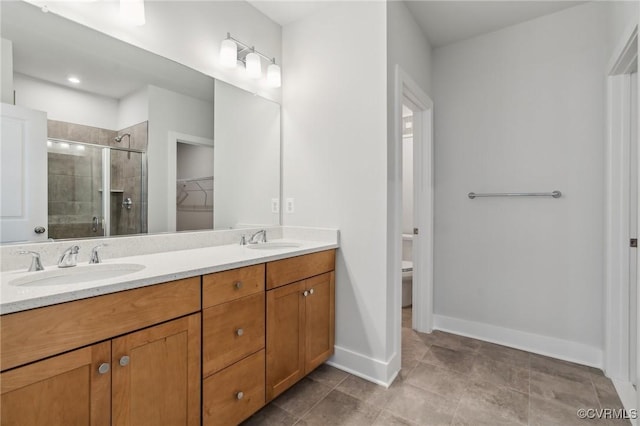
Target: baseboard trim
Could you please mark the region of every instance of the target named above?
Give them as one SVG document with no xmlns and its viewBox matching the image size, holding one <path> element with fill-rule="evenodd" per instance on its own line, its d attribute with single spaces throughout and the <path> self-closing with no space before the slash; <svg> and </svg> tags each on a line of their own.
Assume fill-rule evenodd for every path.
<svg viewBox="0 0 640 426">
<path fill-rule="evenodd" d="M 636 394 L 636 390 L 630 382 L 613 379 L 611 379 L 623 405 L 627 413 L 631 413 L 637 409 Z M 635 418 L 630 419 L 632 425 L 637 426 L 639 421 Z"/>
<path fill-rule="evenodd" d="M 603 353 L 602 349 L 580 343 L 503 327 L 440 315 L 434 315 L 434 329 L 453 333 L 527 351 L 593 367 L 603 369 Z"/>
<path fill-rule="evenodd" d="M 395 378 L 398 373 L 397 371 L 389 375 L 390 362 L 384 362 L 339 346 L 335 346 L 335 351 L 333 356 L 327 362 L 327 364 L 369 381 L 388 388 Z"/>
</svg>

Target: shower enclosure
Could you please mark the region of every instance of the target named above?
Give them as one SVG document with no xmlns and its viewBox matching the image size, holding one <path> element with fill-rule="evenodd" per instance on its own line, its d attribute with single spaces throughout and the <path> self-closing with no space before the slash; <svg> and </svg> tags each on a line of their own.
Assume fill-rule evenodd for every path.
<svg viewBox="0 0 640 426">
<path fill-rule="evenodd" d="M 147 164 L 146 153 L 140 150 L 49 138 L 48 143 L 48 209 L 49 237 L 54 239 L 91 237 L 147 233 Z"/>
</svg>

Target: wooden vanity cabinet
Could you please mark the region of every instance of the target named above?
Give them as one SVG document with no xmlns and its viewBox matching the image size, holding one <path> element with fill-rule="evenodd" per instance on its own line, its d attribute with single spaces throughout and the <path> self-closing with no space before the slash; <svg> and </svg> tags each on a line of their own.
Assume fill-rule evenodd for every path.
<svg viewBox="0 0 640 426">
<path fill-rule="evenodd" d="M 267 263 L 267 284 L 272 283 L 274 288 L 267 292 L 266 393 L 267 402 L 272 400 L 325 361 L 334 353 L 335 311 L 335 277 L 334 272 L 335 250 L 328 251 Z M 286 283 L 291 279 L 305 278 L 305 274 L 309 277 L 292 283 Z"/>
<path fill-rule="evenodd" d="M 200 295 L 200 278 L 198 277 L 71 302 L 2 316 L 2 356 L 9 355 L 2 365 L 20 365 L 0 372 L 1 400 L 0 424 L 25 426 L 112 425 L 154 426 L 159 425 L 200 425 L 201 332 Z M 21 350 L 18 344 L 21 332 L 23 336 Z"/>
<path fill-rule="evenodd" d="M 230 425 L 240 423 L 261 408 L 265 402 L 265 264 L 252 266 L 203 276 L 203 425 Z"/>
</svg>

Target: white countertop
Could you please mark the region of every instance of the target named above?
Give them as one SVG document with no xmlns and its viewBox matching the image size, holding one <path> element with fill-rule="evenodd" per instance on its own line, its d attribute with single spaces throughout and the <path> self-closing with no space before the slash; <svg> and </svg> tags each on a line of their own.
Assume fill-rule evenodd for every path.
<svg viewBox="0 0 640 426">
<path fill-rule="evenodd" d="M 42 272 L 11 271 L 3 272 L 0 279 L 0 314 L 5 314 L 132 289 L 175 280 L 237 268 L 330 249 L 339 247 L 336 243 L 328 242 L 286 239 L 272 241 L 297 243 L 298 247 L 276 248 L 265 250 L 257 250 L 235 244 L 117 258 L 103 260 L 103 264 L 134 264 L 143 265 L 144 269 L 116 277 L 72 284 L 42 286 L 12 285 L 11 281 L 28 276 L 33 277 Z M 86 268 L 93 267 L 85 262 L 77 265 Z M 56 266 L 45 267 L 45 272 L 56 269 Z"/>
</svg>

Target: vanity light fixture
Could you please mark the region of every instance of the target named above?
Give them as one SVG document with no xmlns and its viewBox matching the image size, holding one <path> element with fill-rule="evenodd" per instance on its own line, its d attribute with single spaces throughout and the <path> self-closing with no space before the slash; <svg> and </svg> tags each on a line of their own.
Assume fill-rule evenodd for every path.
<svg viewBox="0 0 640 426">
<path fill-rule="evenodd" d="M 120 16 L 122 20 L 129 24 L 136 26 L 141 26 L 145 24 L 145 15 L 144 0 L 120 0 Z"/>
<path fill-rule="evenodd" d="M 261 59 L 264 59 L 270 63 L 267 69 L 267 83 L 273 87 L 281 87 L 281 74 L 280 67 L 275 63 L 275 58 L 271 58 L 258 51 L 252 46 L 250 46 L 232 37 L 228 32 L 227 37 L 222 41 L 220 49 L 220 63 L 224 66 L 230 68 L 235 68 L 240 61 L 245 67 L 248 77 L 258 79 L 262 77 L 262 64 Z"/>
<path fill-rule="evenodd" d="M 68 76 L 67 79 L 70 82 L 74 84 L 79 84 L 81 82 L 79 78 L 75 76 Z"/>
</svg>

